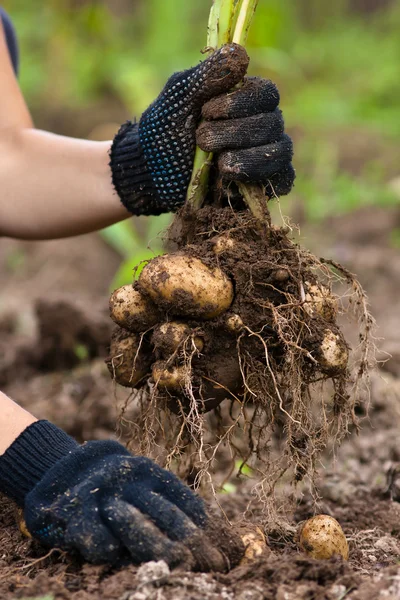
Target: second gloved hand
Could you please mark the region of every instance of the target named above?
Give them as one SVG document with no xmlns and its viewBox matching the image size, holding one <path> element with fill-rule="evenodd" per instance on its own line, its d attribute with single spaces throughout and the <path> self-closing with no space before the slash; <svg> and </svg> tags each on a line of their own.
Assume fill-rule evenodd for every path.
<svg viewBox="0 0 400 600">
<path fill-rule="evenodd" d="M 126 122 L 117 134 L 112 145 L 110 166 L 114 185 L 124 206 L 134 214 L 156 214 L 177 210 L 184 202 L 191 175 L 196 144 L 196 132 L 202 112 L 206 120 L 197 131 L 197 142 L 202 149 L 218 153 L 219 176 L 226 182 L 237 180 L 262 182 L 266 187 L 266 193 L 270 196 L 285 194 L 290 191 L 295 176 L 291 163 L 292 155 L 292 141 L 283 132 L 284 127 L 281 113 L 278 108 L 279 95 L 275 86 L 268 80 L 248 78 L 239 90 L 231 91 L 244 78 L 249 60 L 245 50 L 236 44 L 227 44 L 194 68 L 174 74 L 169 80 L 158 98 L 143 114 L 138 123 Z"/>
<path fill-rule="evenodd" d="M 9 489 L 4 490 L 24 505 L 24 515 L 29 532 L 44 545 L 78 552 L 89 562 L 115 564 L 127 561 L 137 563 L 163 559 L 172 567 L 179 565 L 198 570 L 227 570 L 233 557 L 224 552 L 224 532 L 216 534 L 202 500 L 174 475 L 163 469 L 146 457 L 134 456 L 120 444 L 113 441 L 89 442 L 81 446 L 59 429 L 45 421 L 39 421 L 26 429 L 11 447 L 4 460 L 14 465 L 21 481 L 10 481 Z M 240 559 L 242 546 L 240 541 L 232 542 L 235 556 Z M 42 457 L 35 460 L 36 453 Z M 31 487 L 36 478 L 40 479 Z"/>
</svg>

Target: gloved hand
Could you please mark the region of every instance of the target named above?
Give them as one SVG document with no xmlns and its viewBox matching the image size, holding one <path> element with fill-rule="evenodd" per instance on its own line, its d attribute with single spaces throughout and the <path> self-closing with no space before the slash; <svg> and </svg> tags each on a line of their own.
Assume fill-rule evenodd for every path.
<svg viewBox="0 0 400 600">
<path fill-rule="evenodd" d="M 26 525 L 31 534 L 45 546 L 77 551 L 89 562 L 115 564 L 127 560 L 136 563 L 163 559 L 172 567 L 183 564 L 188 568 L 203 570 L 225 570 L 230 566 L 222 531 L 221 542 L 210 525 L 203 501 L 176 477 L 145 457 L 136 457 L 115 441 L 89 442 L 81 446 L 61 430 L 46 421 L 39 421 L 27 428 L 0 459 L 0 488 L 23 506 Z M 243 549 L 239 540 L 230 554 L 238 560 Z M 7 484 L 7 475 L 11 466 L 13 475 Z"/>
<path fill-rule="evenodd" d="M 192 170 L 196 140 L 196 130 L 202 111 L 206 121 L 199 126 L 196 141 L 203 150 L 219 153 L 219 174 L 225 182 L 234 180 L 259 181 L 266 185 L 269 196 L 289 193 L 293 183 L 294 171 L 291 164 L 292 143 L 289 137 L 283 134 L 284 125 L 281 113 L 278 109 L 279 95 L 275 86 L 270 81 L 249 77 L 240 89 L 230 92 L 235 85 L 242 81 L 247 69 L 249 59 L 244 48 L 235 44 L 227 44 L 194 68 L 174 74 L 169 80 L 158 98 L 143 114 L 139 123 L 126 122 L 115 137 L 110 154 L 113 183 L 125 207 L 134 214 L 156 214 L 177 210 L 184 202 Z"/>
</svg>

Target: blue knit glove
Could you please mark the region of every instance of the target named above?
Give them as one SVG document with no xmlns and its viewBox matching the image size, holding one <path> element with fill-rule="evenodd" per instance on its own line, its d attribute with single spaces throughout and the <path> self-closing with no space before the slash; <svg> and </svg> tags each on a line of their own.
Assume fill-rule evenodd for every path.
<svg viewBox="0 0 400 600">
<path fill-rule="evenodd" d="M 61 430 L 45 421 L 40 421 L 27 428 L 0 459 L 0 489 L 24 505 L 26 525 L 31 534 L 45 546 L 77 551 L 89 562 L 115 564 L 127 561 L 136 563 L 163 559 L 172 567 L 183 564 L 188 568 L 203 570 L 225 570 L 231 562 L 226 554 L 210 525 L 203 501 L 176 477 L 145 457 L 135 457 L 120 444 L 114 441 L 90 442 L 80 446 Z M 16 475 L 7 485 L 5 472 L 11 467 Z M 238 542 L 235 555 L 240 559 L 241 549 Z"/>
<path fill-rule="evenodd" d="M 243 80 L 249 60 L 244 48 L 236 44 L 227 44 L 194 68 L 174 74 L 168 81 L 159 97 L 143 114 L 139 123 L 126 122 L 115 137 L 111 150 L 110 161 L 113 183 L 125 207 L 134 214 L 156 214 L 177 210 L 184 202 L 192 171 L 196 140 L 201 149 L 218 154 L 218 175 L 225 183 L 236 180 L 261 182 L 265 185 L 267 196 L 286 194 L 293 186 L 292 147 L 291 139 L 283 133 L 284 127 L 282 115 L 278 108 L 279 96 L 276 86 L 268 80 L 248 77 L 239 89 L 231 92 L 235 85 Z M 203 110 L 204 121 L 195 134 Z"/>
</svg>

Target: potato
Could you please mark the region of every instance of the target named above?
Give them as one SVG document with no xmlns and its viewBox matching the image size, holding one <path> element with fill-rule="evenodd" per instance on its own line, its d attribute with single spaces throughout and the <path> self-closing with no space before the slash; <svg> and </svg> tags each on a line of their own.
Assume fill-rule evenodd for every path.
<svg viewBox="0 0 400 600">
<path fill-rule="evenodd" d="M 189 326 L 183 323 L 172 321 L 163 323 L 156 327 L 153 334 L 152 341 L 156 349 L 160 350 L 163 355 L 167 358 L 173 354 L 186 340 L 190 340 L 192 332 Z M 204 341 L 199 335 L 194 335 L 192 339 L 198 351 L 202 352 L 204 345 Z"/>
<path fill-rule="evenodd" d="M 151 359 L 151 354 L 147 342 L 143 340 L 140 346 L 140 336 L 119 328 L 113 334 L 110 346 L 110 353 L 109 357 L 106 361 L 110 373 L 117 383 L 126 387 L 134 388 L 150 371 Z"/>
<path fill-rule="evenodd" d="M 240 564 L 241 565 L 247 564 L 262 555 L 267 553 L 269 549 L 266 542 L 266 538 L 261 528 L 252 524 L 243 524 L 238 530 L 240 536 L 245 547 L 245 552 Z"/>
<path fill-rule="evenodd" d="M 279 283 L 282 283 L 286 282 L 290 278 L 290 274 L 288 270 L 283 268 L 279 268 L 273 272 L 271 278 L 275 281 Z"/>
<path fill-rule="evenodd" d="M 139 287 L 159 306 L 173 314 L 189 316 L 206 319 L 211 319 L 218 316 L 227 310 L 233 301 L 233 285 L 229 278 L 217 267 L 211 268 L 205 265 L 200 259 L 180 253 L 157 257 L 149 262 L 142 271 L 139 278 Z"/>
<path fill-rule="evenodd" d="M 131 285 L 124 285 L 114 291 L 110 298 L 109 305 L 110 311 L 110 315 L 114 322 L 124 328 L 137 333 L 143 332 L 155 325 L 160 319 L 160 315 L 154 303 L 148 298 L 143 295 Z"/>
<path fill-rule="evenodd" d="M 304 310 L 312 317 L 319 315 L 327 321 L 332 322 L 335 320 L 338 310 L 338 303 L 337 299 L 330 291 L 327 287 L 320 283 L 311 283 L 305 280 L 304 284 L 305 298 L 304 305 Z"/>
<path fill-rule="evenodd" d="M 339 555 L 348 561 L 349 551 L 347 540 L 341 527 L 337 520 L 330 516 L 322 514 L 315 516 L 307 521 L 301 526 L 299 538 L 299 546 L 305 553 L 314 558 L 319 559 L 328 559 L 335 555 Z"/>
<path fill-rule="evenodd" d="M 226 251 L 233 249 L 235 245 L 235 241 L 231 238 L 226 236 L 217 236 L 211 240 L 214 254 L 218 255 Z"/>
<path fill-rule="evenodd" d="M 157 387 L 172 390 L 178 391 L 185 387 L 185 382 L 190 375 L 187 366 L 167 366 L 167 361 L 156 361 L 152 367 L 152 377 L 154 382 Z"/>
<path fill-rule="evenodd" d="M 331 329 L 325 329 L 323 338 L 319 347 L 316 352 L 316 358 L 321 366 L 323 371 L 329 374 L 333 374 L 346 370 L 348 363 L 348 348 L 342 336 L 338 333 L 333 332 Z"/>
<path fill-rule="evenodd" d="M 226 326 L 228 330 L 234 333 L 238 333 L 243 330 L 244 324 L 242 318 L 237 314 L 231 314 L 229 315 L 228 315 L 225 321 Z"/>
</svg>

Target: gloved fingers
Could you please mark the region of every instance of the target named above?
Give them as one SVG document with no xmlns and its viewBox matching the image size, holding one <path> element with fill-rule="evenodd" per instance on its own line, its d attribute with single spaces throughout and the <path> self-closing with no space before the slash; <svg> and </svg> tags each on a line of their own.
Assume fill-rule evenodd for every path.
<svg viewBox="0 0 400 600">
<path fill-rule="evenodd" d="M 143 514 L 147 515 L 152 521 L 158 529 L 168 536 L 171 540 L 180 541 L 198 529 L 190 518 L 181 510 L 176 505 L 174 501 L 170 501 L 166 499 L 160 494 L 140 486 L 131 486 L 124 490 L 124 500 L 135 506 Z"/>
<path fill-rule="evenodd" d="M 51 514 L 47 511 L 28 511 L 26 509 L 24 514 L 26 526 L 32 537 L 38 539 L 45 547 L 61 547 L 64 541 L 65 527 L 64 522 L 56 517 L 53 519 Z"/>
<path fill-rule="evenodd" d="M 202 117 L 207 120 L 238 118 L 246 117 L 262 113 L 274 111 L 278 105 L 280 99 L 278 90 L 275 84 L 269 80 L 256 77 L 246 77 L 242 86 L 235 90 L 213 98 L 206 103 L 202 109 Z"/>
<path fill-rule="evenodd" d="M 123 500 L 113 498 L 101 508 L 101 513 L 115 536 L 121 541 L 131 556 L 133 561 L 138 564 L 154 560 L 165 560 L 171 568 L 181 564 L 191 567 L 193 562 L 190 552 L 181 544 L 172 541 L 165 535 L 139 510 L 131 504 Z"/>
<path fill-rule="evenodd" d="M 172 111 L 177 113 L 181 109 L 189 105 L 200 110 L 202 105 L 211 98 L 229 90 L 242 80 L 246 72 L 249 61 L 249 58 L 244 48 L 237 44 L 231 43 L 223 46 L 205 60 L 195 67 L 175 74 L 168 80 L 161 94 L 155 104 L 158 111 L 165 108 L 166 114 Z M 171 104 L 171 97 L 177 101 Z"/>
<path fill-rule="evenodd" d="M 291 161 L 293 154 L 293 145 L 290 137 L 284 134 L 279 141 L 266 145 L 247 149 L 229 150 L 221 153 L 218 158 L 218 167 L 219 175 L 223 180 L 250 181 L 256 181 L 265 182 L 274 174 L 288 167 Z"/>
<path fill-rule="evenodd" d="M 264 181 L 266 195 L 270 198 L 278 197 L 286 195 L 291 191 L 296 176 L 295 171 L 292 164 L 290 163 L 279 171 L 270 176 L 266 183 Z"/>
<path fill-rule="evenodd" d="M 266 145 L 279 140 L 282 136 L 284 129 L 284 123 L 281 111 L 276 109 L 272 112 L 262 113 L 245 118 L 235 119 L 231 119 L 227 121 L 203 121 L 197 129 L 197 143 L 201 149 L 207 152 L 218 152 L 222 150 L 231 149 L 249 148 L 253 147 Z"/>
<path fill-rule="evenodd" d="M 96 507 L 96 513 L 92 510 L 88 515 L 84 511 L 80 511 L 69 521 L 64 538 L 64 548 L 78 550 L 86 561 L 97 564 L 106 563 L 114 564 L 121 556 L 123 552 L 123 547 L 119 539 L 115 537 L 108 527 L 108 523 L 104 523 Z"/>
<path fill-rule="evenodd" d="M 226 566 L 226 560 L 213 543 L 209 539 L 202 529 L 197 527 L 190 518 L 179 509 L 174 502 L 170 502 L 155 492 L 149 492 L 145 490 L 131 488 L 128 493 L 125 493 L 125 499 L 132 504 L 144 515 L 148 516 L 157 528 L 172 540 L 183 543 L 192 553 L 194 561 L 194 568 L 204 571 L 213 570 L 225 570 Z"/>
<path fill-rule="evenodd" d="M 183 512 L 197 526 L 202 527 L 206 520 L 206 514 L 203 500 L 186 485 L 180 481 L 178 477 L 172 473 L 165 470 L 153 463 L 152 473 L 153 477 L 151 481 L 152 490 L 170 502 Z"/>
</svg>

